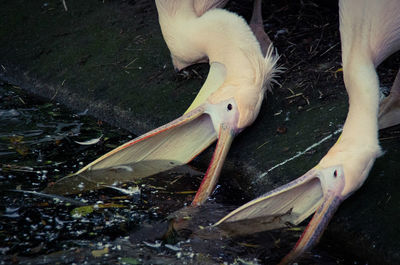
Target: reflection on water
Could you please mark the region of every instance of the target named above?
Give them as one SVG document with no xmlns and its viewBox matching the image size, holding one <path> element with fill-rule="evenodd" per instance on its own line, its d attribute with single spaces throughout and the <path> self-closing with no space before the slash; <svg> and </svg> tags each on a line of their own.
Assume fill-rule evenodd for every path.
<svg viewBox="0 0 400 265">
<path fill-rule="evenodd" d="M 188 167 L 182 167 L 147 178 L 140 178 L 149 165 L 141 163 L 100 171 L 89 171 L 81 175 L 70 175 L 101 155 L 132 138 L 128 132 L 107 126 L 101 122 L 86 116 L 86 112 L 75 114 L 65 110 L 57 103 L 39 100 L 8 84 L 1 84 L 0 89 L 0 187 L 0 258 L 4 263 L 37 264 L 61 263 L 178 264 L 186 263 L 211 264 L 231 263 L 238 264 L 276 263 L 291 247 L 297 240 L 303 228 L 291 228 L 245 236 L 232 237 L 232 233 L 209 226 L 246 200 L 244 191 L 222 180 L 212 198 L 204 207 L 196 208 L 187 207 L 192 200 L 202 177 L 201 173 Z M 321 262 L 325 264 L 343 262 L 342 258 L 332 252 L 328 253 L 324 250 L 316 250 L 304 258 L 302 264 Z"/>
<path fill-rule="evenodd" d="M 165 169 L 172 168 L 178 163 L 174 161 L 160 160 L 147 160 L 145 161 L 140 161 L 133 164 L 121 165 L 109 168 L 93 170 L 89 169 L 80 173 L 64 177 L 53 184 L 45 188 L 43 192 L 58 194 L 74 194 L 91 190 L 95 190 L 107 187 L 114 187 L 130 181 L 134 181 L 152 175 L 161 168 Z M 180 167 L 174 170 L 175 173 L 182 172 L 190 172 L 190 167 Z M 196 174 L 201 176 L 201 171 Z M 193 169 L 191 172 L 195 172 Z"/>
</svg>

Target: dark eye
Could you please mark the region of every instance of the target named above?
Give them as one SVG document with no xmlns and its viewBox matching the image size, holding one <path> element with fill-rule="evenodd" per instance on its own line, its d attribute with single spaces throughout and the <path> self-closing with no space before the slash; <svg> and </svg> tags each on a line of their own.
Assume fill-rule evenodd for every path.
<svg viewBox="0 0 400 265">
<path fill-rule="evenodd" d="M 335 170 L 334 172 L 334 176 L 336 179 L 337 175 L 337 170 Z"/>
<path fill-rule="evenodd" d="M 229 111 L 232 110 L 232 104 L 228 104 L 227 107 L 228 112 Z"/>
</svg>

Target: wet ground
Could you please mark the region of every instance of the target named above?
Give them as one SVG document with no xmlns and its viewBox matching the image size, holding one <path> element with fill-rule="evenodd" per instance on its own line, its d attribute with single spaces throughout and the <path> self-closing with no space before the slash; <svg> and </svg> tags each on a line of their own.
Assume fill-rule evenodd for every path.
<svg viewBox="0 0 400 265">
<path fill-rule="evenodd" d="M 18 87 L 3 83 L 0 86 L 0 117 L 2 125 L 0 133 L 0 186 L 0 258 L 3 264 L 64 264 L 68 263 L 141 264 L 222 264 L 257 264 L 276 263 L 290 248 L 300 236 L 303 226 L 248 236 L 236 236 L 208 226 L 250 198 L 243 197 L 244 192 L 231 183 L 222 181 L 206 206 L 196 209 L 188 207 L 203 175 L 198 169 L 183 167 L 155 176 L 101 189 L 93 189 L 67 196 L 60 194 L 76 188 L 74 184 L 65 184 L 65 190 L 56 194 L 42 192 L 65 176 L 72 173 L 101 154 L 132 138 L 129 133 L 121 129 L 112 127 L 83 113 L 72 113 L 53 101 L 44 101 L 25 93 Z M 332 248 L 330 242 L 325 242 L 302 260 L 300 264 L 349 264 L 356 260 Z"/>
<path fill-rule="evenodd" d="M 0 27 L 0 76 L 47 99 L 42 101 L 24 93 L 20 88 L 5 84 L 0 87 L 0 149 L 1 177 L 0 258 L 5 263 L 124 263 L 128 264 L 232 263 L 276 263 L 296 241 L 304 227 L 240 238 L 204 229 L 229 210 L 252 198 L 299 176 L 315 165 L 336 140 L 347 110 L 347 98 L 340 71 L 340 46 L 338 30 L 337 1 L 272 1 L 263 7 L 266 30 L 280 53 L 280 64 L 286 68 L 279 81 L 282 86 L 274 86 L 273 94 L 269 93 L 254 124 L 239 135 L 232 146 L 213 200 L 198 212 L 185 211 L 176 217 L 172 229 L 167 217 L 190 202 L 202 177 L 186 169 L 160 176 L 119 185 L 123 190 L 109 188 L 70 195 L 44 195 L 30 192 L 40 192 L 105 152 L 132 138 L 131 134 L 84 115 L 89 114 L 140 134 L 179 116 L 190 103 L 207 74 L 208 66 L 203 64 L 177 74 L 172 69 L 169 54 L 161 35 L 153 2 L 145 0 L 85 1 L 66 1 L 69 11 L 65 12 L 62 1 L 21 0 L 1 1 L 0 15 L 3 19 Z M 380 139 L 385 155 L 377 160 L 365 185 L 342 205 L 323 236 L 322 243 L 299 264 L 365 264 L 399 264 L 400 232 L 398 227 L 400 203 L 398 170 L 400 163 L 399 127 L 381 132 Z M 389 88 L 399 66 L 400 58 L 398 54 L 379 68 L 381 84 Z M 252 2 L 231 0 L 227 8 L 250 18 Z M 206 168 L 209 152 L 193 164 L 200 172 Z M 61 102 L 75 111 L 67 111 L 55 102 Z M 312 148 L 307 148 L 327 137 L 326 141 Z"/>
</svg>

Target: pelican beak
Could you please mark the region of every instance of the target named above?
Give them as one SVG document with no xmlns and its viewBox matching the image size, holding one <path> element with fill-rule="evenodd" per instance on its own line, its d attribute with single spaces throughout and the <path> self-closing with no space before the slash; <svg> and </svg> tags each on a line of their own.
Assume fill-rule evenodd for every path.
<svg viewBox="0 0 400 265">
<path fill-rule="evenodd" d="M 64 186 L 69 186 L 75 183 L 84 183 L 86 188 L 100 188 L 105 185 L 111 185 L 114 183 L 121 183 L 145 177 L 183 165 L 189 162 L 217 139 L 217 134 L 210 116 L 204 112 L 204 106 L 202 105 L 185 114 L 179 118 L 132 140 L 120 146 L 100 157 L 77 172 L 59 180 L 55 185 L 45 191 L 51 193 L 60 190 L 65 190 Z M 77 189 L 76 192 L 80 192 L 83 190 Z"/>
<path fill-rule="evenodd" d="M 341 169 L 340 176 L 338 176 L 338 171 L 334 170 L 332 175 L 324 175 L 324 181 L 328 181 L 327 185 L 322 185 L 324 194 L 323 195 L 323 199 L 321 204 L 316 211 L 314 215 L 294 247 L 282 260 L 279 264 L 289 264 L 299 257 L 303 253 L 309 250 L 316 244 L 317 244 L 332 217 L 344 199 L 341 194 L 343 190 L 344 186 L 344 175 Z M 328 180 L 333 178 L 341 177 L 341 179 L 337 182 Z M 321 181 L 322 184 L 322 178 Z"/>
<path fill-rule="evenodd" d="M 314 216 L 291 252 L 282 260 L 280 264 L 288 264 L 316 244 L 330 220 L 340 204 L 345 198 L 341 195 L 344 188 L 345 180 L 342 166 L 335 166 L 323 169 L 314 168 L 301 177 L 266 194 L 246 204 L 235 210 L 219 221 L 215 224 L 226 230 L 245 233 L 251 233 L 297 225 L 313 213 L 315 212 Z"/>
<path fill-rule="evenodd" d="M 211 105 L 207 103 L 207 98 L 223 84 L 226 74 L 226 69 L 224 65 L 214 61 L 210 66 L 210 71 L 204 84 L 190 107 L 181 117 L 136 138 L 118 147 L 95 160 L 77 172 L 62 179 L 45 191 L 50 193 L 81 192 L 87 189 L 98 188 L 145 177 L 188 163 L 216 140 L 219 132 L 224 139 L 219 142 L 217 150 L 222 146 L 226 146 L 227 150 L 221 149 L 221 153 L 226 152 L 229 148 L 231 140 L 226 140 L 224 128 L 219 131 L 221 120 L 214 121 L 217 116 L 223 112 L 225 105 Z M 222 162 L 216 168 L 210 169 L 211 175 L 218 175 Z M 75 189 L 71 188 L 77 183 L 83 183 L 84 188 Z M 217 160 L 224 160 L 226 154 L 221 154 Z"/>
<path fill-rule="evenodd" d="M 192 203 L 193 206 L 198 206 L 202 204 L 209 196 L 213 191 L 215 187 L 219 177 L 221 170 L 230 147 L 235 135 L 235 131 L 236 130 L 225 124 L 221 124 L 217 143 L 213 156 L 206 173 Z"/>
</svg>

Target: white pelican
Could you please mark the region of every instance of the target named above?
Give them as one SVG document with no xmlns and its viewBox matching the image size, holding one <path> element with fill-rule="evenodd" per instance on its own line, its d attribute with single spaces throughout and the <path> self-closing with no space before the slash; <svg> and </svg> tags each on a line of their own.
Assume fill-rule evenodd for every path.
<svg viewBox="0 0 400 265">
<path fill-rule="evenodd" d="M 282 260 L 281 264 L 289 263 L 316 244 L 334 213 L 340 204 L 363 184 L 375 160 L 382 153 L 378 141 L 379 83 L 376 68 L 381 62 L 400 48 L 400 0 L 339 0 L 340 20 L 340 32 L 342 48 L 342 57 L 344 81 L 349 97 L 349 111 L 340 138 L 316 166 L 301 177 L 262 196 L 240 207 L 219 221 L 216 225 L 249 223 L 249 220 L 261 220 L 265 224 L 264 229 L 272 229 L 285 226 L 289 223 L 296 225 L 315 212 L 314 216 L 291 252 Z M 399 74 L 398 74 L 390 96 L 383 104 L 380 117 L 381 121 L 390 126 L 400 123 L 399 108 Z"/>
<path fill-rule="evenodd" d="M 208 56 L 199 52 L 201 51 L 189 46 L 184 46 L 185 41 L 178 40 L 179 46 L 171 39 L 175 39 L 183 33 L 179 33 L 175 34 L 175 31 L 189 31 L 193 29 L 183 24 L 176 28 L 176 22 L 172 28 L 170 21 L 177 18 L 176 16 L 172 17 L 165 13 L 167 9 L 158 9 L 159 17 L 167 18 L 158 20 L 163 31 L 164 39 L 165 39 L 170 49 L 172 61 L 176 71 L 179 71 L 193 64 L 208 62 Z M 265 56 L 269 47 L 272 43 L 264 30 L 262 15 L 262 0 L 254 0 L 252 18 L 251 16 L 250 27 L 259 42 L 263 55 Z M 227 4 L 228 0 L 188 0 L 188 5 L 183 6 L 179 5 L 179 13 L 181 17 L 187 14 L 192 17 L 194 11 L 198 18 L 208 11 L 215 8 L 222 8 Z M 200 32 L 200 37 L 204 37 L 204 40 L 213 41 L 210 37 L 205 37 L 207 31 L 203 32 Z M 167 5 L 173 6 L 174 5 L 178 6 L 177 1 L 173 1 L 167 0 Z M 195 33 L 185 32 L 186 37 L 191 37 Z M 168 33 L 164 33 L 164 31 L 168 31 Z M 182 22 L 181 18 L 179 21 Z"/>
<path fill-rule="evenodd" d="M 195 10 L 193 1 L 185 0 L 155 0 L 159 16 L 159 20 L 164 38 L 170 50 L 175 66 L 180 68 L 208 58 L 210 65 L 210 71 L 206 81 L 193 102 L 184 115 L 173 121 L 141 136 L 109 152 L 80 170 L 76 174 L 105 170 L 127 168 L 138 177 L 148 176 L 189 162 L 218 138 L 217 146 L 210 164 L 192 205 L 199 205 L 203 203 L 214 189 L 224 161 L 234 136 L 240 132 L 254 121 L 258 114 L 265 92 L 276 73 L 276 62 L 278 57 L 274 55 L 272 45 L 270 45 L 267 54 L 263 56 L 259 43 L 245 20 L 237 15 L 222 9 L 205 7 L 206 12 L 200 14 Z"/>
</svg>

